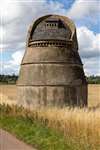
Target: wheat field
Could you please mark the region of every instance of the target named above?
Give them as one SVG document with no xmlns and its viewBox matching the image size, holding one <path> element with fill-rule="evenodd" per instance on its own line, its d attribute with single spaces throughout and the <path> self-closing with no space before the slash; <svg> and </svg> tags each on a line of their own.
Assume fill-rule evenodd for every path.
<svg viewBox="0 0 100 150">
<path fill-rule="evenodd" d="M 16 104 L 17 100 L 16 101 L 17 93 L 17 86 L 15 85 L 0 85 L 0 103 L 4 103 L 4 102 L 9 104 L 13 103 L 11 104 Z M 100 106 L 100 85 L 94 84 L 90 84 L 92 85 L 88 85 L 88 106 L 91 107 L 96 107 Z"/>
<path fill-rule="evenodd" d="M 0 85 L 0 103 L 12 104 L 16 104 L 17 100 L 16 101 L 17 91 L 17 86 L 15 85 Z"/>
<path fill-rule="evenodd" d="M 70 137 L 73 142 L 75 141 L 77 142 L 73 144 L 80 146 L 82 150 L 99 150 L 100 148 L 100 140 L 99 142 L 100 136 L 100 91 L 100 85 L 89 85 L 88 88 L 88 103 L 89 107 L 94 108 L 94 107 L 99 109 L 78 108 L 40 108 L 42 109 L 35 108 L 31 111 L 26 109 L 22 109 L 22 111 L 16 111 L 16 105 L 13 105 L 12 108 L 11 115 L 15 115 L 13 116 L 20 115 L 25 116 L 26 113 L 29 119 L 30 117 L 32 121 L 33 120 L 35 119 L 39 121 L 47 126 L 63 133 L 65 137 L 65 138 L 70 139 Z M 1 103 L 12 104 L 16 104 L 17 100 L 16 99 L 17 93 L 17 89 L 16 85 L 1 85 L 0 88 L 0 101 Z"/>
<path fill-rule="evenodd" d="M 100 109 L 96 109 L 80 108 L 67 108 L 69 107 L 63 108 L 59 108 L 55 107 L 49 108 L 50 107 L 33 108 L 33 110 L 26 109 L 22 107 L 17 107 L 17 105 L 10 105 L 12 106 L 6 105 L 1 105 L 1 110 L 7 113 L 8 116 L 11 116 L 15 118 L 19 117 L 26 118 L 30 121 L 34 123 L 34 121 L 35 121 L 44 125 L 47 127 L 51 128 L 56 131 L 63 134 L 64 135 L 64 139 L 70 142 L 75 145 L 73 150 L 100 150 Z"/>
<path fill-rule="evenodd" d="M 95 106 L 93 107 L 100 106 L 100 85 L 98 84 L 92 84 L 88 85 L 88 105 L 91 106 Z"/>
</svg>

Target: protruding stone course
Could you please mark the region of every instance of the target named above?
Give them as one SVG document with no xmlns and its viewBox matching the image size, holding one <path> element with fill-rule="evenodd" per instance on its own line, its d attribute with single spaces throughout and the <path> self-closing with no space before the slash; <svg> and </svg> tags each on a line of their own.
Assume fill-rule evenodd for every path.
<svg viewBox="0 0 100 150">
<path fill-rule="evenodd" d="M 55 106 L 72 105 L 83 106 L 87 105 L 87 84 L 85 76 L 83 69 L 83 67 L 78 51 L 78 46 L 77 42 L 76 29 L 74 23 L 68 18 L 63 16 L 53 15 L 47 15 L 36 20 L 31 26 L 28 33 L 26 51 L 21 64 L 21 68 L 19 77 L 18 82 L 18 89 L 19 103 L 25 106 L 39 106 L 43 105 L 48 106 Z"/>
</svg>

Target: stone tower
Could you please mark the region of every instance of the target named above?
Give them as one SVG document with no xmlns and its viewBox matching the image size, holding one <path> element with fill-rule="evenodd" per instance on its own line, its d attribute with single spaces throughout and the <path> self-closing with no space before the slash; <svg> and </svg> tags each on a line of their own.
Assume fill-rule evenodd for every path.
<svg viewBox="0 0 100 150">
<path fill-rule="evenodd" d="M 20 72 L 18 82 L 18 94 L 19 104 L 26 106 L 42 106 L 40 105 L 49 106 L 55 106 L 72 105 L 83 106 L 87 105 L 87 85 L 86 78 L 84 74 L 83 67 L 78 51 L 78 45 L 76 33 L 76 29 L 74 23 L 68 18 L 64 16 L 54 15 L 47 15 L 38 19 L 30 26 L 27 37 L 26 51 L 22 60 Z"/>
</svg>

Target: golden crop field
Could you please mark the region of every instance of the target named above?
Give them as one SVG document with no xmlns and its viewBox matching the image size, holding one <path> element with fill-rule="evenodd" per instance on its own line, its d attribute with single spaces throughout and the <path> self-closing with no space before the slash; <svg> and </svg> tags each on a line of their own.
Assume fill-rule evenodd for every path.
<svg viewBox="0 0 100 150">
<path fill-rule="evenodd" d="M 12 104 L 16 104 L 17 88 L 17 86 L 15 85 L 0 85 L 0 103 L 5 103 Z"/>
<path fill-rule="evenodd" d="M 40 108 L 42 109 L 35 108 L 31 111 L 27 109 L 25 110 L 23 107 L 22 111 L 17 111 L 19 110 L 15 108 L 18 106 L 13 106 L 11 110 L 11 114 L 14 116 L 20 115 L 25 116 L 25 115 L 27 111 L 27 116 L 33 120 L 36 119 L 40 121 L 41 121 L 41 123 L 55 130 L 60 131 L 64 134 L 64 136 L 70 139 L 74 142 L 74 144 L 80 147 L 78 150 L 80 149 L 85 150 L 99 150 L 100 148 L 100 144 L 99 140 L 100 136 L 100 109 L 76 108 L 70 108 L 72 109 L 66 108 Z M 15 104 L 16 104 L 17 88 L 17 86 L 13 85 L 1 85 L 0 88 L 0 99 L 2 103 Z M 88 105 L 91 107 L 96 107 L 100 106 L 100 85 L 89 85 L 88 88 Z M 77 141 L 78 139 L 78 143 Z"/>
<path fill-rule="evenodd" d="M 17 86 L 15 85 L 0 85 L 0 102 L 13 103 L 15 104 L 16 102 L 17 90 Z M 92 107 L 93 105 L 93 107 L 98 106 L 100 106 L 100 85 L 94 84 L 90 84 L 92 85 L 88 85 L 88 106 Z"/>
<path fill-rule="evenodd" d="M 100 106 L 100 85 L 98 84 L 90 84 L 92 85 L 88 85 L 88 105 L 91 106 Z"/>
</svg>

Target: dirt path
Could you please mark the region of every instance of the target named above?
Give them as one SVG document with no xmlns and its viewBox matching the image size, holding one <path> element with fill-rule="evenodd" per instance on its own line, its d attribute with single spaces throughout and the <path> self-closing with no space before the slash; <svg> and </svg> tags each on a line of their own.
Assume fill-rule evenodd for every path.
<svg viewBox="0 0 100 150">
<path fill-rule="evenodd" d="M 20 141 L 17 139 L 12 135 L 5 131 L 1 129 L 0 130 L 0 150 L 37 150 L 27 145 L 21 141 Z"/>
</svg>

